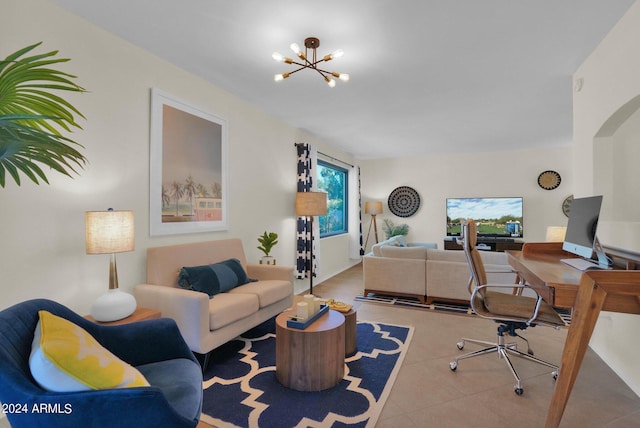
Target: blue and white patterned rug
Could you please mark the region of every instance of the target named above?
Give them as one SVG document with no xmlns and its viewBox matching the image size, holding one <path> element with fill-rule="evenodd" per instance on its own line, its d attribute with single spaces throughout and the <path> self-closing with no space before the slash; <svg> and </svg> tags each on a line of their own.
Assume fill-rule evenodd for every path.
<svg viewBox="0 0 640 428">
<path fill-rule="evenodd" d="M 231 427 L 373 427 L 377 421 L 403 361 L 413 334 L 413 327 L 359 321 L 357 325 L 357 353 L 346 359 L 345 376 L 337 386 L 320 392 L 300 392 L 283 387 L 275 378 L 275 321 L 271 319 L 214 351 L 208 368 L 204 375 L 204 397 L 202 421 L 220 428 Z"/>
</svg>

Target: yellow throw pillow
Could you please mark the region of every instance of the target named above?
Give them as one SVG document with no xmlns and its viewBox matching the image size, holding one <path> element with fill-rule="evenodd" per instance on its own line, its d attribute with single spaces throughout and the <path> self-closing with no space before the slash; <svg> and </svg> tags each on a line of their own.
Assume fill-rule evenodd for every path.
<svg viewBox="0 0 640 428">
<path fill-rule="evenodd" d="M 41 387 L 50 391 L 62 392 L 145 386 L 150 385 L 140 372 L 132 366 L 121 360 L 97 342 L 90 334 L 80 327 L 65 319 L 52 314 L 48 311 L 40 310 L 39 315 L 40 319 L 34 333 L 34 338 L 29 362 L 32 375 Z"/>
</svg>

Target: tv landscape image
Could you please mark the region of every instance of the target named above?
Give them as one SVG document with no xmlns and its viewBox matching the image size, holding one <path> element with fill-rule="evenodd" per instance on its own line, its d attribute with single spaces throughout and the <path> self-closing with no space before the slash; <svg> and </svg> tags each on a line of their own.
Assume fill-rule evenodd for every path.
<svg viewBox="0 0 640 428">
<path fill-rule="evenodd" d="M 461 222 L 469 218 L 477 222 L 479 236 L 492 237 L 523 237 L 523 197 L 497 197 L 495 198 L 448 198 L 446 202 L 447 226 L 447 236 L 461 236 Z"/>
</svg>

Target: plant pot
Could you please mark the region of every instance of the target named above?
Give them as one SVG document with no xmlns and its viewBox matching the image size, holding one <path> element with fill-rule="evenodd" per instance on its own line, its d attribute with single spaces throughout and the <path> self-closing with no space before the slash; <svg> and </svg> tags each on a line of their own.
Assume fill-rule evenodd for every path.
<svg viewBox="0 0 640 428">
<path fill-rule="evenodd" d="M 276 259 L 272 256 L 263 256 L 260 260 L 259 262 L 260 264 L 269 265 L 276 265 Z"/>
</svg>

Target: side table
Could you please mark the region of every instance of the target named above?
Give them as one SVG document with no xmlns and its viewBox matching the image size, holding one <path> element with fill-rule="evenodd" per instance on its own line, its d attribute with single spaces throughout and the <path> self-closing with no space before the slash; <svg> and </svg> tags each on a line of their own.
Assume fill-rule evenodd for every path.
<svg viewBox="0 0 640 428">
<path fill-rule="evenodd" d="M 345 318 L 341 313 L 331 310 L 321 316 L 304 330 L 287 327 L 287 320 L 294 315 L 294 310 L 287 310 L 276 317 L 276 378 L 283 386 L 300 391 L 321 391 L 337 385 L 342 379 L 344 375 L 345 351 Z"/>
<path fill-rule="evenodd" d="M 342 314 L 345 318 L 345 357 L 353 356 L 357 351 L 357 314 L 355 308 L 352 307 L 349 311 Z"/>
<path fill-rule="evenodd" d="M 137 307 L 133 314 L 125 318 L 119 320 L 108 322 L 103 322 L 97 321 L 90 315 L 86 315 L 85 318 L 96 323 L 103 325 L 119 325 L 131 323 L 146 320 L 153 319 L 161 317 L 161 312 L 156 310 L 141 307 Z"/>
</svg>

